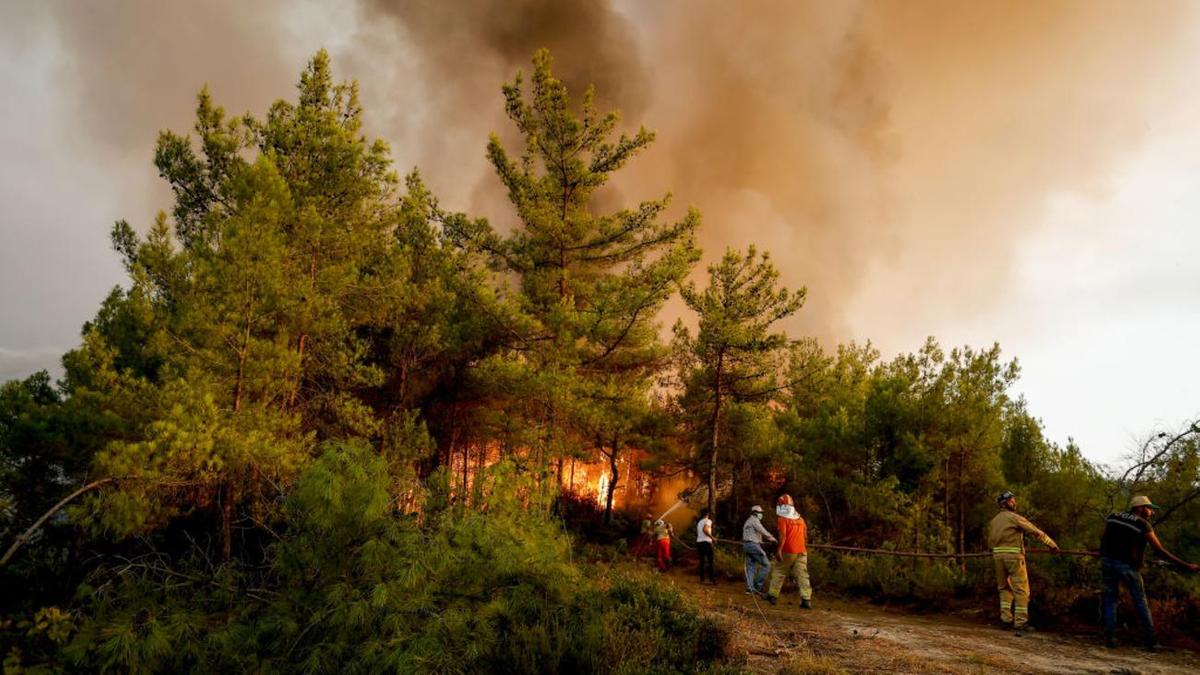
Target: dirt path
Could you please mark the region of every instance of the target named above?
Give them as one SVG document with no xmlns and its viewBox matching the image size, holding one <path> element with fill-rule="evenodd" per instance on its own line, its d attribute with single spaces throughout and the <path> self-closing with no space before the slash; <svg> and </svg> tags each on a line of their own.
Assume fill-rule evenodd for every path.
<svg viewBox="0 0 1200 675">
<path fill-rule="evenodd" d="M 948 615 L 918 616 L 861 602 L 817 597 L 814 611 L 800 610 L 795 594 L 787 594 L 777 607 L 745 594 L 741 584 L 700 585 L 694 576 L 677 573 L 665 577 L 704 608 L 734 624 L 734 647 L 754 673 L 829 673 L 846 671 L 854 673 L 1200 673 L 1200 655 L 1179 651 L 1152 653 L 1129 647 L 1107 650 L 1096 641 L 1054 633 L 1038 633 L 1020 637 L 991 626 Z"/>
</svg>

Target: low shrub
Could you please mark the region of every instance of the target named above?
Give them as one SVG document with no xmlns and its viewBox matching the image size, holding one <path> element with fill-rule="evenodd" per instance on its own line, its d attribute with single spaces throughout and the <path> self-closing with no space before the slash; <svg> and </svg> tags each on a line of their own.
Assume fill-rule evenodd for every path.
<svg viewBox="0 0 1200 675">
<path fill-rule="evenodd" d="M 168 568 L 145 563 L 124 563 L 82 587 L 71 616 L 43 615 L 46 636 L 65 645 L 41 666 L 119 672 L 287 672 L 336 673 L 419 672 L 458 673 L 679 673 L 703 671 L 725 659 L 728 631 L 687 604 L 675 590 L 638 573 L 585 572 L 571 562 L 571 541 L 551 517 L 521 506 L 526 485 L 502 464 L 488 474 L 494 489 L 479 509 L 424 512 L 421 521 L 392 514 L 386 469 L 377 455 L 357 447 L 333 446 L 306 471 L 287 502 L 287 530 L 272 548 L 265 571 L 224 566 L 205 571 L 200 562 Z M 31 662 L 18 654 L 12 666 Z"/>
</svg>

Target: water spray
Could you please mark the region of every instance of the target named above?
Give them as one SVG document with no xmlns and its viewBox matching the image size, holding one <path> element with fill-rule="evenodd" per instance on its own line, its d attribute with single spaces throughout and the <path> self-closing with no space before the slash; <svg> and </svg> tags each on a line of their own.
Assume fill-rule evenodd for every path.
<svg viewBox="0 0 1200 675">
<path fill-rule="evenodd" d="M 678 500 L 655 520 L 663 520 L 668 515 L 683 506 L 688 506 L 696 510 L 697 505 L 707 503 L 709 491 L 707 483 L 701 483 L 693 487 L 685 489 L 678 493 Z M 717 484 L 716 499 L 720 499 L 728 496 L 732 489 L 732 481 L 725 481 Z"/>
</svg>

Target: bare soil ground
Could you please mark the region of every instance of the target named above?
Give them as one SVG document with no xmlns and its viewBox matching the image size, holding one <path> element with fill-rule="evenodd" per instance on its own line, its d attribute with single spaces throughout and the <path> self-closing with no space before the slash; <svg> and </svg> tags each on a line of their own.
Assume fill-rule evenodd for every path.
<svg viewBox="0 0 1200 675">
<path fill-rule="evenodd" d="M 1098 639 L 1043 632 L 1018 637 L 995 626 L 950 615 L 915 615 L 900 610 L 877 607 L 861 601 L 816 596 L 813 610 L 801 610 L 795 591 L 789 588 L 777 607 L 744 592 L 743 584 L 725 581 L 716 586 L 700 585 L 694 575 L 676 572 L 663 576 L 708 611 L 734 626 L 734 651 L 752 672 L 761 673 L 1090 673 L 1200 673 L 1200 654 L 1178 650 L 1151 653 L 1132 647 L 1105 649 Z"/>
</svg>

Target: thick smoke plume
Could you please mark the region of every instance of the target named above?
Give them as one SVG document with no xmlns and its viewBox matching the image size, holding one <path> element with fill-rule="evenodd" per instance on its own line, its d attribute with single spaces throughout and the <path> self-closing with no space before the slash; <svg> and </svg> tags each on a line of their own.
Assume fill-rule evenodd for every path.
<svg viewBox="0 0 1200 675">
<path fill-rule="evenodd" d="M 888 329 L 984 308 L 1004 289 L 1015 244 L 1040 223 L 1048 200 L 1058 194 L 1104 192 L 1115 167 L 1137 152 L 1159 109 L 1181 93 L 1159 76 L 1176 56 L 1192 5 L 1172 2 L 788 2 L 472 0 L 461 2 L 364 0 L 356 7 L 254 3 L 58 5 L 67 84 L 94 139 L 144 152 L 158 127 L 177 127 L 196 87 L 209 80 L 217 97 L 239 112 L 286 93 L 306 54 L 324 45 L 333 53 L 341 74 L 361 79 L 372 133 L 393 140 L 400 168 L 418 165 L 447 204 L 512 224 L 500 187 L 484 164 L 483 149 L 488 131 L 507 132 L 499 90 L 540 46 L 553 50 L 560 75 L 578 91 L 594 82 L 602 104 L 620 107 L 627 125 L 658 129 L 659 143 L 629 168 L 618 187 L 626 201 L 673 191 L 678 205 L 695 204 L 705 213 L 702 241 L 711 260 L 726 247 L 756 243 L 772 252 L 790 286 L 808 285 L 810 301 L 791 329 L 829 339 L 887 338 Z M 872 335 L 853 335 L 855 326 L 871 326 Z"/>
</svg>

